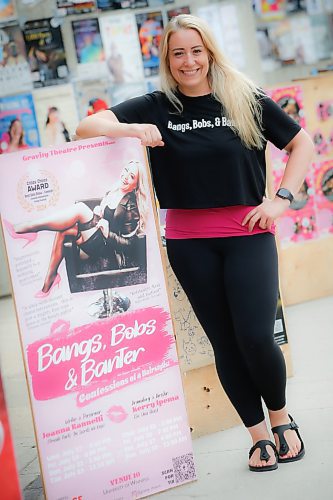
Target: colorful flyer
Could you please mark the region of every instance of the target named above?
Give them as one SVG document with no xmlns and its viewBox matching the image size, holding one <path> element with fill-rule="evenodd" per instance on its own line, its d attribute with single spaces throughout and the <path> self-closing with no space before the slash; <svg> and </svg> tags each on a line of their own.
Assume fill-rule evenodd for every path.
<svg viewBox="0 0 333 500">
<path fill-rule="evenodd" d="M 17 14 L 16 9 L 15 0 L 1 0 L 0 5 L 0 22 L 3 23 L 7 23 L 7 22 L 15 20 L 17 18 Z"/>
<path fill-rule="evenodd" d="M 196 479 L 194 461 L 162 263 L 159 234 L 145 152 L 137 139 L 115 139 L 100 137 L 51 148 L 36 149 L 9 155 L 6 161 L 0 160 L 0 209 L 13 287 L 46 496 L 53 499 L 81 497 L 89 500 L 142 498 Z"/>
<path fill-rule="evenodd" d="M 329 100 L 320 101 L 317 105 L 317 115 L 319 120 L 321 121 L 325 121 L 333 117 L 333 100 Z"/>
<path fill-rule="evenodd" d="M 144 70 L 144 75 L 147 77 L 158 74 L 159 70 L 159 47 L 163 31 L 163 19 L 161 10 L 156 12 L 152 12 L 136 14 L 136 19 L 139 38 L 141 48 L 141 52 Z"/>
<path fill-rule="evenodd" d="M 96 2 L 93 0 L 81 0 L 79 1 L 75 0 L 69 1 L 71 0 L 57 0 L 57 9 L 65 9 L 66 14 L 72 15 L 92 12 L 96 10 Z"/>
<path fill-rule="evenodd" d="M 267 90 L 267 94 L 292 118 L 303 128 L 306 128 L 306 123 L 304 111 L 303 92 L 301 86 L 296 85 L 294 86 L 284 87 Z"/>
<path fill-rule="evenodd" d="M 18 500 L 22 499 L 19 482 L 12 438 L 10 429 L 10 425 L 7 411 L 5 397 L 1 378 L 0 374 L 0 468 L 1 490 L 1 495 L 3 499 L 10 500 Z"/>
<path fill-rule="evenodd" d="M 181 7 L 173 9 L 167 11 L 167 14 L 168 20 L 171 20 L 171 18 L 181 14 L 190 14 L 190 7 L 188 6 L 183 6 L 185 7 Z"/>
<path fill-rule="evenodd" d="M 9 153 L 28 148 L 40 145 L 40 141 L 33 98 L 31 94 L 21 94 L 17 95 L 0 98 L 0 153 Z"/>
<path fill-rule="evenodd" d="M 149 7 L 158 7 L 173 3 L 176 1 L 174 0 L 148 0 L 148 3 Z"/>
<path fill-rule="evenodd" d="M 315 188 L 316 217 L 317 219 L 318 229 L 321 234 L 326 234 L 333 233 L 333 160 L 331 159 L 326 161 L 316 163 L 314 166 Z"/>
<path fill-rule="evenodd" d="M 105 54 L 101 37 L 98 18 L 87 18 L 85 19 L 72 21 L 72 27 L 78 64 L 77 69 L 78 76 L 82 78 L 91 78 L 92 74 L 95 77 L 102 76 L 100 77 L 106 76 Z"/>
<path fill-rule="evenodd" d="M 100 20 L 100 25 L 101 33 L 105 50 L 108 75 L 112 83 L 117 84 L 140 82 L 144 78 L 142 61 L 137 29 L 134 16 L 128 13 L 121 13 L 118 15 L 110 15 L 102 16 Z"/>
<path fill-rule="evenodd" d="M 266 20 L 273 20 L 280 19 L 284 17 L 286 12 L 286 0 L 254 0 L 253 4 L 255 8 L 255 10 L 259 17 L 263 18 Z"/>
<path fill-rule="evenodd" d="M 131 0 L 97 0 L 97 7 L 102 11 L 119 9 L 132 7 L 131 6 Z"/>
<path fill-rule="evenodd" d="M 98 18 L 89 18 L 72 22 L 73 33 L 78 63 L 83 64 L 104 61 L 105 58 L 104 51 L 99 29 Z"/>
<path fill-rule="evenodd" d="M 298 193 L 294 196 L 294 200 L 284 214 L 277 220 L 277 231 L 282 248 L 292 243 L 296 243 L 316 238 L 318 237 L 315 204 L 315 190 L 312 170 L 310 171 L 303 183 Z M 284 171 L 283 168 L 279 170 L 273 170 L 274 191 L 276 191 L 280 186 Z"/>
<path fill-rule="evenodd" d="M 13 25 L 1 28 L 0 29 L 0 94 L 3 96 L 17 92 L 21 92 L 31 90 L 32 86 L 32 81 L 29 63 L 28 64 L 23 36 L 19 25 Z"/>
<path fill-rule="evenodd" d="M 304 110 L 303 93 L 301 86 L 288 86 L 290 87 L 285 87 L 266 90 L 266 93 L 292 118 L 303 128 L 306 128 L 306 122 Z M 276 165 L 278 162 L 283 169 L 288 160 L 288 155 L 285 150 L 280 150 L 270 143 L 269 148 L 272 160 Z"/>
<path fill-rule="evenodd" d="M 36 89 L 33 93 L 38 124 L 42 146 L 60 145 L 71 141 L 71 138 L 74 134 L 79 120 L 73 88 L 72 84 L 63 84 L 56 87 L 52 86 Z"/>
<path fill-rule="evenodd" d="M 109 90 L 110 85 L 107 79 L 96 79 L 92 80 L 78 80 L 74 81 L 74 86 L 78 110 L 80 119 L 92 113 L 94 105 L 98 105 L 99 106 L 98 110 L 108 109 L 111 105 Z"/>
<path fill-rule="evenodd" d="M 53 27 L 51 23 L 51 19 L 42 19 L 40 20 L 29 21 L 24 24 L 24 31 L 23 31 L 29 63 L 35 88 L 38 87 L 63 83 L 68 79 L 68 71 L 60 26 Z"/>
</svg>

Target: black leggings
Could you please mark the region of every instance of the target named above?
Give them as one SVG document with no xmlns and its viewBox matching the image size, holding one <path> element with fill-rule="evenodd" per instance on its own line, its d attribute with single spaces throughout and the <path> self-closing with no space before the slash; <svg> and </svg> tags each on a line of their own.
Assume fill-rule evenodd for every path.
<svg viewBox="0 0 333 500">
<path fill-rule="evenodd" d="M 284 357 L 273 336 L 278 294 L 277 254 L 274 236 L 270 233 L 235 237 L 191 239 L 167 239 L 167 250 L 170 263 L 191 304 L 196 315 L 211 342 L 214 352 L 217 372 L 222 385 L 231 402 L 247 427 L 255 425 L 264 420 L 261 396 L 269 410 L 279 410 L 285 406 L 286 371 Z"/>
</svg>

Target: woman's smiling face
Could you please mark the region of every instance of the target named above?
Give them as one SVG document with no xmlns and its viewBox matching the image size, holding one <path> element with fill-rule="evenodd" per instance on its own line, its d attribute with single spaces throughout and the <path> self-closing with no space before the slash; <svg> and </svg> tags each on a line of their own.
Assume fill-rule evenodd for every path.
<svg viewBox="0 0 333 500">
<path fill-rule="evenodd" d="M 138 168 L 135 162 L 129 162 L 123 169 L 120 176 L 121 182 L 121 187 L 122 191 L 129 192 L 130 192 L 137 188 L 138 182 Z"/>
<path fill-rule="evenodd" d="M 209 57 L 208 52 L 199 33 L 194 29 L 180 29 L 171 35 L 169 39 L 169 47 L 168 54 L 170 71 L 173 77 L 178 84 L 179 90 L 184 94 L 190 96 L 198 96 L 210 93 L 210 87 L 208 79 L 209 63 Z"/>
</svg>

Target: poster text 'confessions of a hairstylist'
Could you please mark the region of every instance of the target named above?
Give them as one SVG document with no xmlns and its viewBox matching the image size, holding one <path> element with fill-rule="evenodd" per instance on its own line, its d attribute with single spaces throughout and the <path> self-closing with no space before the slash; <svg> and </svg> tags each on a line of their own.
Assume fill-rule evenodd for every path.
<svg viewBox="0 0 333 500">
<path fill-rule="evenodd" d="M 33 149 L 5 155 L 0 160 L 0 208 L 30 391 L 42 471 L 47 497 L 55 500 L 78 497 L 88 500 L 141 498 L 195 479 L 192 450 L 166 290 L 144 151 L 137 139 L 95 138 L 54 147 Z"/>
</svg>

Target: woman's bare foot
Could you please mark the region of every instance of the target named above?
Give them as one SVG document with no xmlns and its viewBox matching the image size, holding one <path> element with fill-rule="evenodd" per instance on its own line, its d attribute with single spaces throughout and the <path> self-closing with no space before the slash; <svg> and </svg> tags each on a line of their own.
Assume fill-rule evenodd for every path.
<svg viewBox="0 0 333 500">
<path fill-rule="evenodd" d="M 281 460 L 282 459 L 292 458 L 296 457 L 301 449 L 301 442 L 297 434 L 294 430 L 289 429 L 284 431 L 284 436 L 287 443 L 289 447 L 289 451 L 284 455 L 280 455 Z M 281 410 L 275 411 L 269 410 L 269 415 L 272 429 L 276 426 L 290 424 L 291 422 L 286 407 Z M 274 433 L 274 437 L 278 453 L 279 453 L 280 447 L 279 437 L 278 437 L 277 433 Z"/>
<path fill-rule="evenodd" d="M 274 450 L 272 446 L 266 444 L 266 450 L 270 456 L 269 460 L 267 462 L 264 460 L 260 460 L 260 455 L 261 449 L 256 449 L 249 460 L 249 465 L 253 467 L 264 467 L 276 464 L 276 458 Z M 271 439 L 269 434 L 265 420 L 260 423 L 254 426 L 247 428 L 251 435 L 254 446 L 259 440 L 269 440 Z"/>
</svg>

